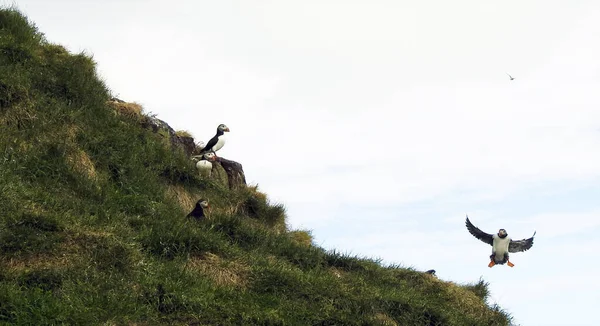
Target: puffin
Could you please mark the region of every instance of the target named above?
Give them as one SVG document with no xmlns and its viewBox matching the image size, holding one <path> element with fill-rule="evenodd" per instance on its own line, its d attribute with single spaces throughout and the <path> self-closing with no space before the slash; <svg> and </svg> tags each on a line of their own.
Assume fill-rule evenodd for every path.
<svg viewBox="0 0 600 326">
<path fill-rule="evenodd" d="M 215 157 L 216 156 L 215 152 L 219 150 L 224 146 L 225 142 L 224 132 L 229 132 L 230 130 L 225 124 L 221 124 L 217 127 L 217 131 L 215 136 L 209 140 L 205 147 L 201 150 L 200 154 L 203 154 L 209 152 L 215 153 Z"/>
<path fill-rule="evenodd" d="M 511 81 L 515 79 L 515 78 L 511 76 L 511 75 L 507 73 L 507 74 L 509 77 Z"/>
<path fill-rule="evenodd" d="M 210 177 L 211 175 L 212 167 L 212 163 L 210 163 L 216 161 L 216 156 L 213 152 L 208 152 L 200 156 L 202 158 L 196 163 L 196 167 L 200 174 L 201 175 L 205 177 Z M 193 158 L 197 158 L 199 156 L 194 156 Z"/>
<path fill-rule="evenodd" d="M 506 263 L 509 267 L 514 267 L 513 263 L 509 261 L 509 253 L 523 252 L 529 250 L 533 245 L 534 238 L 536 230 L 531 238 L 519 240 L 512 240 L 508 235 L 505 229 L 499 229 L 498 233 L 493 235 L 484 232 L 472 224 L 467 215 L 466 220 L 466 226 L 469 232 L 476 238 L 492 246 L 492 255 L 490 255 L 490 262 L 488 265 L 490 268 L 497 264 L 502 265 Z"/>
<path fill-rule="evenodd" d="M 203 199 L 199 199 L 196 204 L 194 208 L 186 217 L 190 218 L 195 218 L 196 220 L 200 220 L 204 218 L 205 217 L 204 210 L 206 208 L 210 208 L 208 201 L 208 200 Z"/>
<path fill-rule="evenodd" d="M 435 276 L 436 276 L 436 271 L 433 269 L 429 269 L 431 270 L 428 270 L 424 273 L 429 274 Z"/>
</svg>

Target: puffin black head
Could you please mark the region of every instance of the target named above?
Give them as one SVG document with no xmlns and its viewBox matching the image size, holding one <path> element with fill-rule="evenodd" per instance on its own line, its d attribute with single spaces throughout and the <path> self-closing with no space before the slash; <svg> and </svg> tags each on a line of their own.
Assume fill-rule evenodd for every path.
<svg viewBox="0 0 600 326">
<path fill-rule="evenodd" d="M 220 124 L 217 129 L 217 133 L 219 134 L 223 134 L 225 132 L 230 132 L 229 128 L 224 124 Z"/>
<path fill-rule="evenodd" d="M 425 273 L 432 275 L 436 276 L 434 275 L 436 275 L 436 271 L 433 269 L 426 271 Z"/>
<path fill-rule="evenodd" d="M 507 235 L 507 233 L 505 229 L 500 229 L 498 233 L 498 236 L 501 238 L 505 238 Z"/>
<path fill-rule="evenodd" d="M 186 216 L 189 217 L 193 217 L 197 219 L 200 219 L 204 217 L 204 208 L 208 208 L 210 207 L 208 201 L 208 200 L 203 199 L 199 199 L 196 204 L 193 210 Z"/>
</svg>

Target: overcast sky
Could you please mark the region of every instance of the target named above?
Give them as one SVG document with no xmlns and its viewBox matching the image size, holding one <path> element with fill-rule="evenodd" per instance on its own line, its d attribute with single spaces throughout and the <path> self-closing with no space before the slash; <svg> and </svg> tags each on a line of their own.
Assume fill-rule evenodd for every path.
<svg viewBox="0 0 600 326">
<path fill-rule="evenodd" d="M 139 103 L 176 129 L 185 129 L 204 142 L 214 135 L 217 125 L 224 122 L 232 129 L 219 155 L 242 163 L 249 182 L 256 184 L 273 199 L 287 205 L 291 227 L 312 230 L 317 245 L 423 270 L 435 268 L 440 278 L 460 283 L 475 281 L 481 276 L 491 284 L 492 298 L 524 325 L 596 325 L 600 291 L 599 272 L 600 226 L 600 1 L 557 1 L 548 0 L 396 1 L 264 1 L 18 0 L 17 5 L 52 42 L 64 45 L 71 51 L 92 53 L 102 77 L 118 98 Z M 515 267 L 487 267 L 491 247 L 473 238 L 464 227 L 465 213 L 477 227 L 491 233 L 505 227 L 512 238 L 523 239 L 538 231 L 532 251 L 510 255 Z"/>
</svg>

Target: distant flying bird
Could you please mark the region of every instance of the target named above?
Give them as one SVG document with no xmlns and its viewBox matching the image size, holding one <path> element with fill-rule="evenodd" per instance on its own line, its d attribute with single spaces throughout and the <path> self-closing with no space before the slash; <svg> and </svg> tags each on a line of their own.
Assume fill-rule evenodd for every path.
<svg viewBox="0 0 600 326">
<path fill-rule="evenodd" d="M 196 204 L 194 208 L 186 217 L 191 217 L 197 219 L 195 220 L 200 220 L 204 218 L 205 217 L 204 210 L 205 208 L 209 208 L 210 207 L 208 201 L 208 200 L 203 199 L 199 199 Z"/>
<path fill-rule="evenodd" d="M 506 229 L 500 229 L 498 233 L 493 235 L 483 232 L 472 224 L 467 215 L 466 222 L 466 227 L 471 234 L 478 239 L 492 246 L 492 255 L 490 255 L 490 262 L 488 266 L 490 268 L 497 264 L 501 265 L 507 263 L 508 266 L 512 267 L 515 265 L 509 261 L 509 252 L 513 253 L 525 251 L 532 247 L 536 231 L 531 238 L 520 240 L 512 240 L 507 234 Z"/>
<path fill-rule="evenodd" d="M 216 154 L 215 152 L 219 150 L 223 147 L 225 143 L 225 139 L 224 132 L 228 132 L 230 131 L 228 127 L 224 124 L 220 124 L 217 129 L 217 132 L 215 136 L 209 140 L 205 147 L 201 150 L 200 154 L 203 154 L 208 152 L 212 152 Z"/>
<path fill-rule="evenodd" d="M 511 81 L 515 79 L 515 78 L 510 75 L 511 74 L 506 73 L 509 77 Z"/>
</svg>

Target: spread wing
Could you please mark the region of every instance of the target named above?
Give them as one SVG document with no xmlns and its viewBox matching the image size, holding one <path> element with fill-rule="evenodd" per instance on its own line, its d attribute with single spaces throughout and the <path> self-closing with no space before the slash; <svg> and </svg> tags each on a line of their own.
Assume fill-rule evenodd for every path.
<svg viewBox="0 0 600 326">
<path fill-rule="evenodd" d="M 508 251 L 511 253 L 520 252 L 528 250 L 533 246 L 534 237 L 536 233 L 535 231 L 533 235 L 531 238 L 519 240 L 511 240 L 509 246 Z"/>
<path fill-rule="evenodd" d="M 217 144 L 218 140 L 218 135 L 215 135 L 214 137 L 210 139 L 206 145 L 201 151 L 201 153 L 203 153 L 211 151 L 213 147 Z"/>
<path fill-rule="evenodd" d="M 475 237 L 483 242 L 484 242 L 490 245 L 493 245 L 493 235 L 486 233 L 482 231 L 471 223 L 467 215 L 466 222 L 466 226 L 469 232 Z"/>
</svg>

